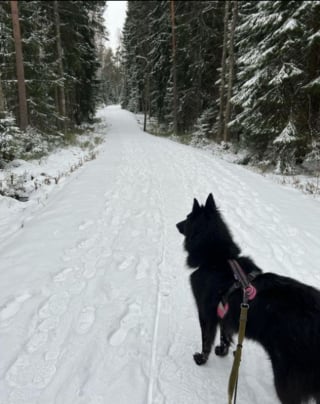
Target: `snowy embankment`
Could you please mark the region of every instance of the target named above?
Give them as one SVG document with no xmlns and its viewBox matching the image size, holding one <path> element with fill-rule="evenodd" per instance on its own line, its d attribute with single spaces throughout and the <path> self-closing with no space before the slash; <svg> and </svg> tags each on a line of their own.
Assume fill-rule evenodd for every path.
<svg viewBox="0 0 320 404">
<path fill-rule="evenodd" d="M 18 229 L 24 226 L 25 221 L 30 220 L 38 209 L 45 205 L 50 193 L 57 188 L 60 189 L 66 180 L 72 173 L 80 168 L 87 162 L 95 158 L 99 151 L 102 138 L 101 131 L 106 131 L 105 122 L 96 124 L 96 134 L 82 135 L 77 140 L 78 145 L 68 147 L 56 151 L 47 156 L 37 160 L 23 161 L 25 160 L 15 160 L 7 164 L 4 169 L 0 170 L 0 223 L 3 229 L 0 236 L 0 242 Z M 86 147 L 82 146 L 85 143 Z"/>
<path fill-rule="evenodd" d="M 101 119 L 107 122 L 106 139 L 98 156 L 56 186 L 42 206 L 32 213 L 32 206 L 15 201 L 14 206 L 25 206 L 25 211 L 18 211 L 15 221 L 20 223 L 23 216 L 29 217 L 1 244 L 0 259 L 0 404 L 224 404 L 227 399 L 227 385 L 233 355 L 223 359 L 212 356 L 204 367 L 193 364 L 192 353 L 200 348 L 200 330 L 188 280 L 189 272 L 184 266 L 185 255 L 182 249 L 182 240 L 174 225 L 190 211 L 194 195 L 202 201 L 212 192 L 239 245 L 265 270 L 293 276 L 320 288 L 320 203 L 311 197 L 281 186 L 243 168 L 215 158 L 207 152 L 148 135 L 140 130 L 133 115 L 116 107 L 110 107 L 100 112 Z M 244 346 L 241 366 L 237 404 L 274 404 L 278 402 L 274 392 L 270 362 L 260 347 L 247 341 Z M 12 223 L 5 220 L 2 225 L 4 235 Z"/>
</svg>

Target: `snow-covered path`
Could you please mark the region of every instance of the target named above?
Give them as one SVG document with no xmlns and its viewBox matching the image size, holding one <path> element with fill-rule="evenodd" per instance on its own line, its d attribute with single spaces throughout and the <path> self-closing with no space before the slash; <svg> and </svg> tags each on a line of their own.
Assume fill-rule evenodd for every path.
<svg viewBox="0 0 320 404">
<path fill-rule="evenodd" d="M 44 208 L 0 248 L 0 404 L 224 404 L 227 400 L 226 390 L 233 355 L 223 359 L 212 356 L 206 366 L 198 367 L 193 362 L 192 353 L 200 348 L 200 330 L 188 280 L 189 272 L 184 266 L 185 257 L 182 247 L 182 240 L 174 225 L 190 211 L 194 195 L 202 202 L 212 191 L 238 243 L 265 270 L 286 274 L 320 287 L 320 203 L 296 191 L 281 187 L 245 169 L 217 159 L 205 152 L 145 134 L 139 128 L 133 115 L 115 106 L 101 111 L 101 118 L 106 119 L 109 125 L 103 152 L 71 177 L 63 187 L 52 195 Z M 241 367 L 238 394 L 238 404 L 273 404 L 278 402 L 274 392 L 270 365 L 263 350 L 253 343 L 245 342 Z"/>
</svg>

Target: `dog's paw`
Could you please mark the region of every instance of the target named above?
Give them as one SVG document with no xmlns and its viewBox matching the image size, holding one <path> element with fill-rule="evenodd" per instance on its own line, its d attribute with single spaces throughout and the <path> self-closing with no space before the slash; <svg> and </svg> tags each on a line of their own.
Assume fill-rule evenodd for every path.
<svg viewBox="0 0 320 404">
<path fill-rule="evenodd" d="M 215 347 L 215 354 L 218 356 L 223 357 L 227 355 L 229 350 L 229 347 L 226 345 L 220 345 Z"/>
<path fill-rule="evenodd" d="M 194 360 L 197 365 L 202 365 L 206 363 L 208 358 L 208 355 L 201 353 L 195 353 L 193 356 Z"/>
</svg>

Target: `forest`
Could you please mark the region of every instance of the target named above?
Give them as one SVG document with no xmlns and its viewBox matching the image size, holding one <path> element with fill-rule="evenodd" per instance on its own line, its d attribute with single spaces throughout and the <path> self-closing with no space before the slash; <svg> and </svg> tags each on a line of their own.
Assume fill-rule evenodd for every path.
<svg viewBox="0 0 320 404">
<path fill-rule="evenodd" d="M 99 57 L 105 32 L 103 17 L 105 1 L 55 1 L 1 1 L 0 6 L 0 158 L 2 164 L 15 158 L 33 158 L 40 157 L 56 147 L 67 144 L 77 130 L 76 127 L 83 123 L 92 121 L 97 107 L 97 96 L 99 89 L 97 74 L 100 65 Z"/>
<path fill-rule="evenodd" d="M 191 136 L 197 142 L 215 142 L 225 149 L 246 150 L 246 156 L 240 163 L 251 164 L 289 174 L 302 170 L 309 172 L 319 171 L 320 159 L 320 1 L 129 1 L 121 44 L 116 52 L 104 47 L 103 41 L 108 33 L 103 24 L 103 12 L 108 3 L 104 1 L 56 1 L 3 1 L 0 5 L 0 161 L 6 161 L 19 157 L 33 157 L 36 150 L 41 154 L 66 141 L 75 128 L 83 123 L 92 121 L 98 105 L 120 103 L 123 108 L 135 113 L 144 113 L 146 130 L 164 135 Z M 19 40 L 15 28 L 13 3 L 18 3 Z"/>
<path fill-rule="evenodd" d="M 174 131 L 179 135 L 190 133 L 227 145 L 248 150 L 246 161 L 288 173 L 302 166 L 308 169 L 315 169 L 319 164 L 320 136 L 320 1 L 312 1 L 135 1 L 128 3 L 128 12 L 123 34 L 124 89 L 122 103 L 123 107 L 135 112 L 144 109 L 168 132 Z"/>
</svg>

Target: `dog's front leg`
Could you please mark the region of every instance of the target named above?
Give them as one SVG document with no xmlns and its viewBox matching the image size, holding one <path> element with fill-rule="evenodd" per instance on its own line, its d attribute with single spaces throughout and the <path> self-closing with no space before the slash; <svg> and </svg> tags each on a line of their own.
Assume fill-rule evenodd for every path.
<svg viewBox="0 0 320 404">
<path fill-rule="evenodd" d="M 202 353 L 195 353 L 193 357 L 197 365 L 201 365 L 206 363 L 210 354 L 214 340 L 216 335 L 217 323 L 218 323 L 217 319 L 212 316 L 206 317 L 199 315 L 199 319 L 200 323 L 202 339 Z"/>
<path fill-rule="evenodd" d="M 220 323 L 220 345 L 217 345 L 215 348 L 215 354 L 218 356 L 222 356 L 222 357 L 227 355 L 229 351 L 230 344 L 232 340 L 232 339 L 226 331 L 225 327 L 224 327 L 223 323 Z"/>
</svg>

